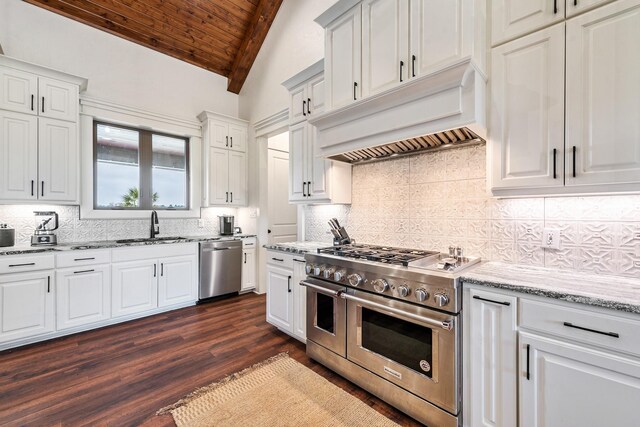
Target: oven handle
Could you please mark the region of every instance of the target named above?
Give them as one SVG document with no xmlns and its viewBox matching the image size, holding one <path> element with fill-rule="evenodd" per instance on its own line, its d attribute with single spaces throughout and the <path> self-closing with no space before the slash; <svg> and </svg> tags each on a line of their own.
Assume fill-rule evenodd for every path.
<svg viewBox="0 0 640 427">
<path fill-rule="evenodd" d="M 310 288 L 318 292 L 329 296 L 336 297 L 340 296 L 342 292 L 340 291 L 335 291 L 304 281 L 300 281 L 300 285 Z"/>
<path fill-rule="evenodd" d="M 360 303 L 364 306 L 368 306 L 380 309 L 399 315 L 413 319 L 425 324 L 431 325 L 449 331 L 453 329 L 453 321 L 439 321 L 411 313 L 392 307 L 348 294 L 344 293 L 340 293 L 339 296 L 344 299 Z"/>
</svg>

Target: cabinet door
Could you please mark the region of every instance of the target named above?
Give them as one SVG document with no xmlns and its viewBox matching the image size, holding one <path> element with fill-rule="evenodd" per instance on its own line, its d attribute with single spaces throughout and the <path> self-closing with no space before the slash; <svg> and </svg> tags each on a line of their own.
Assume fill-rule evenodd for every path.
<svg viewBox="0 0 640 427">
<path fill-rule="evenodd" d="M 134 314 L 152 310 L 158 306 L 157 263 L 152 260 L 144 260 L 112 264 L 112 316 L 116 317 Z"/>
<path fill-rule="evenodd" d="M 39 118 L 39 143 L 38 168 L 39 172 L 38 195 L 39 200 L 56 201 L 73 201 L 77 200 L 78 174 L 78 138 L 77 125 L 74 123 L 44 118 Z"/>
<path fill-rule="evenodd" d="M 78 112 L 79 98 L 79 87 L 76 85 L 56 80 L 43 77 L 39 77 L 39 115 L 44 117 L 75 122 L 79 120 Z"/>
<path fill-rule="evenodd" d="M 210 170 L 209 175 L 210 179 L 209 186 L 209 204 L 214 205 L 221 205 L 229 203 L 229 150 L 211 147 L 209 151 L 209 166 Z"/>
<path fill-rule="evenodd" d="M 361 6 L 357 5 L 327 27 L 325 31 L 325 78 L 327 86 L 328 104 L 328 109 L 335 109 L 352 103 L 360 98 L 361 72 Z"/>
<path fill-rule="evenodd" d="M 517 319 L 516 315 L 517 299 L 499 294 L 471 289 L 470 296 L 468 336 L 470 337 L 469 359 L 470 363 L 469 381 L 471 389 L 470 396 L 470 426 L 481 426 L 485 427 L 517 425 L 517 386 L 518 382 L 517 367 Z"/>
<path fill-rule="evenodd" d="M 294 300 L 293 303 L 294 316 L 293 327 L 293 332 L 295 336 L 304 342 L 306 342 L 306 287 L 300 285 L 300 282 L 305 279 L 306 275 L 305 268 L 305 263 L 304 259 L 293 258 L 294 266 L 292 283 Z"/>
<path fill-rule="evenodd" d="M 289 167 L 289 202 L 296 202 L 306 200 L 307 188 L 306 161 L 307 162 L 306 156 L 307 132 L 307 124 L 303 122 L 290 127 L 289 134 L 289 152 L 290 156 Z"/>
<path fill-rule="evenodd" d="M 247 197 L 247 157 L 245 153 L 229 151 L 229 204 L 236 206 L 247 206 L 248 202 Z"/>
<path fill-rule="evenodd" d="M 52 275 L 44 272 L 28 273 L 0 276 L 0 342 L 6 342 L 55 331 L 54 306 L 54 283 Z"/>
<path fill-rule="evenodd" d="M 0 68 L 0 109 L 36 115 L 38 104 L 37 98 L 38 82 L 37 76 L 33 74 L 9 68 Z"/>
<path fill-rule="evenodd" d="M 314 78 L 309 81 L 307 87 L 307 114 L 310 115 L 319 114 L 325 110 L 325 84 L 324 75 L 319 76 Z"/>
<path fill-rule="evenodd" d="M 247 128 L 248 127 L 234 124 L 229 124 L 229 149 L 235 151 L 242 152 L 246 152 L 247 148 Z"/>
<path fill-rule="evenodd" d="M 520 333 L 520 427 L 547 426 L 578 427 L 591 426 L 600 426 L 633 427 L 638 425 L 637 405 L 640 400 L 640 362 L 620 356 L 533 335 Z"/>
<path fill-rule="evenodd" d="M 595 8 L 615 0 L 566 0 L 566 4 L 567 8 L 566 13 L 567 18 L 571 17 L 578 14 L 593 8 Z"/>
<path fill-rule="evenodd" d="M 38 119 L 34 116 L 0 110 L 0 199 L 9 200 L 37 200 L 36 185 L 37 180 L 38 152 Z"/>
<path fill-rule="evenodd" d="M 229 127 L 227 123 L 219 121 L 212 120 L 209 124 L 210 130 L 209 143 L 210 147 L 215 148 L 229 148 Z"/>
<path fill-rule="evenodd" d="M 535 31 L 551 24 L 564 20 L 565 14 L 565 0 L 492 0 L 492 47 L 504 42 Z"/>
<path fill-rule="evenodd" d="M 56 304 L 57 308 L 57 329 L 61 330 L 106 320 L 110 318 L 111 294 L 110 265 L 99 265 L 97 266 L 85 266 L 62 270 L 58 270 L 56 274 L 57 292 Z"/>
<path fill-rule="evenodd" d="M 329 189 L 329 175 L 332 162 L 321 157 L 316 157 L 315 153 L 316 129 L 314 126 L 307 125 L 307 137 L 305 145 L 307 172 L 306 170 L 307 180 L 307 200 L 311 200 L 316 201 L 330 198 Z"/>
<path fill-rule="evenodd" d="M 267 321 L 277 327 L 292 334 L 293 332 L 293 298 L 292 279 L 293 274 L 292 270 L 270 265 L 267 265 Z"/>
<path fill-rule="evenodd" d="M 255 249 L 243 250 L 242 278 L 242 282 L 241 291 L 255 289 L 256 285 L 256 264 Z"/>
<path fill-rule="evenodd" d="M 307 112 L 307 86 L 303 84 L 295 88 L 290 91 L 290 124 L 292 125 L 300 122 L 306 120 Z"/>
<path fill-rule="evenodd" d="M 427 74 L 447 66 L 459 60 L 463 55 L 463 38 L 469 29 L 463 26 L 463 0 L 411 0 L 410 21 L 410 54 L 407 70 L 410 78 Z"/>
<path fill-rule="evenodd" d="M 568 186 L 587 184 L 640 183 L 640 49 L 638 45 L 640 38 L 640 0 L 620 0 L 609 5 L 597 9 L 567 21 L 567 86 L 566 161 L 568 166 L 565 172 Z"/>
<path fill-rule="evenodd" d="M 501 46 L 492 50 L 492 102 L 490 139 L 493 163 L 493 188 L 534 188 L 563 186 L 564 113 L 564 23 L 552 27 Z"/>
<path fill-rule="evenodd" d="M 408 19 L 408 0 L 363 0 L 362 5 L 362 96 L 367 97 L 394 87 L 407 80 L 409 67 L 408 60 Z"/>
<path fill-rule="evenodd" d="M 197 274 L 197 260 L 195 256 L 182 256 L 178 257 L 164 258 L 159 260 L 160 268 L 158 283 L 158 307 L 164 307 L 196 300 Z"/>
</svg>

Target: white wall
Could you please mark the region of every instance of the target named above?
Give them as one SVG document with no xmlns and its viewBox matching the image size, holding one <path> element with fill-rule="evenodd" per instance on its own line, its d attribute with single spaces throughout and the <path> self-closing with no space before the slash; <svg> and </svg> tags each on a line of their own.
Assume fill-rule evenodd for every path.
<svg viewBox="0 0 640 427">
<path fill-rule="evenodd" d="M 201 111 L 208 110 L 234 116 L 238 115 L 239 96 L 226 91 L 227 79 L 223 77 L 104 32 L 18 0 L 0 0 L 0 42 L 6 55 L 19 59 L 84 77 L 89 79 L 87 95 L 124 105 L 182 118 L 194 120 Z"/>
</svg>

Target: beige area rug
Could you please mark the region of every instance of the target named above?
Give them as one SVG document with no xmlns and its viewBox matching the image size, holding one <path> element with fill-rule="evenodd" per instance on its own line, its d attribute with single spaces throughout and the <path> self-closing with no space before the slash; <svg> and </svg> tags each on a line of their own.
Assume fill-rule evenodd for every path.
<svg viewBox="0 0 640 427">
<path fill-rule="evenodd" d="M 339 388 L 311 370 L 282 353 L 265 361 L 230 376 L 217 383 L 198 389 L 172 406 L 159 410 L 158 415 L 171 413 L 178 427 L 221 426 L 250 426 L 255 427 L 274 426 L 398 426 L 398 425 L 353 396 Z"/>
</svg>

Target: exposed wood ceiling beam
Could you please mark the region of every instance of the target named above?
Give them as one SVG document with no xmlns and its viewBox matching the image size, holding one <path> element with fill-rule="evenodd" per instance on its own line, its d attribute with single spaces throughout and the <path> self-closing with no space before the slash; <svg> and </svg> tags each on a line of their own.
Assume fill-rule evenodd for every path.
<svg viewBox="0 0 640 427">
<path fill-rule="evenodd" d="M 260 0 L 255 13 L 247 30 L 243 41 L 237 53 L 232 65 L 228 83 L 228 91 L 238 94 L 242 87 L 262 45 L 280 7 L 282 0 Z"/>
</svg>

